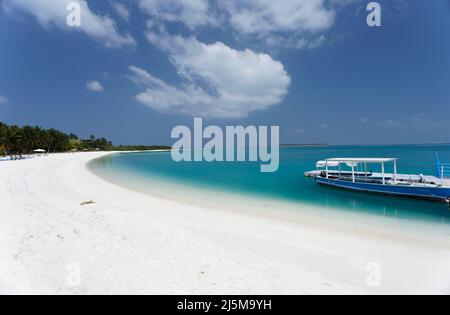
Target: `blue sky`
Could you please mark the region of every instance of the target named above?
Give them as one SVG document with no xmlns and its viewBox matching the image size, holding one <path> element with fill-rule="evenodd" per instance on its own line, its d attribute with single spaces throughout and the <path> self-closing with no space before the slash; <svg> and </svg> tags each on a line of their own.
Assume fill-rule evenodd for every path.
<svg viewBox="0 0 450 315">
<path fill-rule="evenodd" d="M 29 124 L 55 128 L 85 136 L 92 134 L 108 137 L 118 144 L 171 144 L 170 133 L 173 127 L 180 124 L 192 125 L 193 116 L 205 116 L 208 124 L 227 125 L 280 125 L 281 143 L 384 144 L 395 143 L 449 142 L 450 90 L 450 2 L 445 0 L 379 1 L 382 9 L 382 27 L 369 28 L 366 23 L 368 1 L 350 0 L 287 0 L 278 2 L 265 0 L 221 1 L 191 0 L 81 1 L 82 27 L 73 29 L 66 25 L 66 0 L 3 0 L 0 14 L 0 121 L 12 124 Z"/>
</svg>

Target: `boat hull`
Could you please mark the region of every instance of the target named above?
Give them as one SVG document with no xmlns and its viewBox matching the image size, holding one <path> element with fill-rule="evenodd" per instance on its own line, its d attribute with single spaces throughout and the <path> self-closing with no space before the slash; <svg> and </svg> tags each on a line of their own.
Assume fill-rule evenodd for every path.
<svg viewBox="0 0 450 315">
<path fill-rule="evenodd" d="M 331 179 L 321 178 L 320 177 L 315 180 L 319 183 L 317 184 L 354 191 L 387 195 L 404 197 L 436 201 L 449 202 L 450 198 L 450 188 L 440 187 L 423 187 L 413 186 L 391 185 L 386 185 L 356 182 Z"/>
</svg>

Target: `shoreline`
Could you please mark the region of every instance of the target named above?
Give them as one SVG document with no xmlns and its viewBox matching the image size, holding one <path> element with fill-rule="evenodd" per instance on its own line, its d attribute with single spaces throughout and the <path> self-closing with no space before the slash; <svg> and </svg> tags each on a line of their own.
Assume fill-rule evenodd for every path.
<svg viewBox="0 0 450 315">
<path fill-rule="evenodd" d="M 407 240 L 386 235 L 378 238 L 375 233 L 337 231 L 326 224 L 319 228 L 310 221 L 292 222 L 246 213 L 231 212 L 152 196 L 120 187 L 93 174 L 85 166 L 91 160 L 111 153 L 71 153 L 0 164 L 0 196 L 4 206 L 0 211 L 0 236 L 4 241 L 0 246 L 0 293 L 85 294 L 89 293 L 164 294 L 332 294 L 355 293 L 359 294 L 404 293 L 450 293 L 450 265 L 449 235 L 439 235 L 422 243 L 418 240 Z M 383 275 L 381 287 L 369 287 L 366 282 L 368 263 L 379 262 Z M 67 284 L 68 264 L 79 263 L 82 281 L 78 287 Z M 84 206 L 79 204 L 92 199 L 96 204 Z"/>
<path fill-rule="evenodd" d="M 86 168 L 95 175 L 107 182 L 125 189 L 154 197 L 215 211 L 221 211 L 301 225 L 353 235 L 357 237 L 366 236 L 417 243 L 432 245 L 436 234 L 449 238 L 443 246 L 450 251 L 450 225 L 446 223 L 405 218 L 399 218 L 343 208 L 325 207 L 306 202 L 302 203 L 295 201 L 285 200 L 230 191 L 206 188 L 189 183 L 174 181 L 167 183 L 168 179 L 163 177 L 153 178 L 143 178 L 126 171 L 118 171 L 112 175 L 111 170 L 101 172 L 94 166 L 89 164 L 95 160 L 91 160 L 86 164 Z M 419 231 L 420 239 L 416 237 Z"/>
</svg>

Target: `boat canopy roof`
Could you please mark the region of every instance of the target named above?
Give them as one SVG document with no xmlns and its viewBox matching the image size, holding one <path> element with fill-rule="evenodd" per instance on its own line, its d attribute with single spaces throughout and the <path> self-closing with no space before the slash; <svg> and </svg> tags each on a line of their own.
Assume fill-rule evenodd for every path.
<svg viewBox="0 0 450 315">
<path fill-rule="evenodd" d="M 385 163 L 394 162 L 398 160 L 397 158 L 333 158 L 325 160 L 328 162 L 332 162 L 347 163 L 347 162 L 354 163 Z"/>
<path fill-rule="evenodd" d="M 319 161 L 316 163 L 316 167 L 318 168 L 322 168 L 327 166 L 327 165 L 331 167 L 335 167 L 339 166 L 340 162 L 334 161 Z"/>
</svg>

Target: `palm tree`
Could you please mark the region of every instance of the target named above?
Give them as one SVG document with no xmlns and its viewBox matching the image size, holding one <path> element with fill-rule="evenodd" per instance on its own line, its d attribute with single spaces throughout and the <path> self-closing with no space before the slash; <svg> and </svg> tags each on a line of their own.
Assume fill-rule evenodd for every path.
<svg viewBox="0 0 450 315">
<path fill-rule="evenodd" d="M 25 152 L 30 153 L 35 149 L 41 148 L 40 147 L 42 143 L 41 138 L 42 131 L 39 127 L 35 127 L 25 126 L 22 129 L 22 144 L 25 151 Z"/>
<path fill-rule="evenodd" d="M 3 145 L 4 139 L 5 133 L 6 135 L 6 130 L 8 127 L 8 126 L 0 122 L 0 146 Z"/>
<path fill-rule="evenodd" d="M 48 152 L 62 152 L 67 150 L 70 146 L 70 140 L 69 136 L 57 130 L 53 129 L 46 130 L 48 148 Z"/>
<path fill-rule="evenodd" d="M 12 160 L 13 158 L 13 153 L 16 157 L 18 154 L 21 159 L 22 157 L 23 148 L 22 143 L 22 133 L 20 128 L 16 126 L 12 126 L 7 128 L 6 129 L 3 133 L 2 137 L 1 142 L 6 148 Z"/>
<path fill-rule="evenodd" d="M 47 152 L 64 152 L 70 149 L 98 148 L 102 150 L 108 150 L 112 148 L 113 144 L 105 138 L 101 138 L 97 139 L 93 134 L 88 140 L 78 140 L 79 138 L 74 134 L 68 135 L 55 129 L 48 129 L 48 130 L 37 127 L 25 126 L 21 128 L 17 126 L 9 126 L 0 122 L 0 153 L 8 152 L 12 159 L 14 155 L 22 157 L 22 153 L 29 153 L 38 148 L 47 150 Z"/>
</svg>

